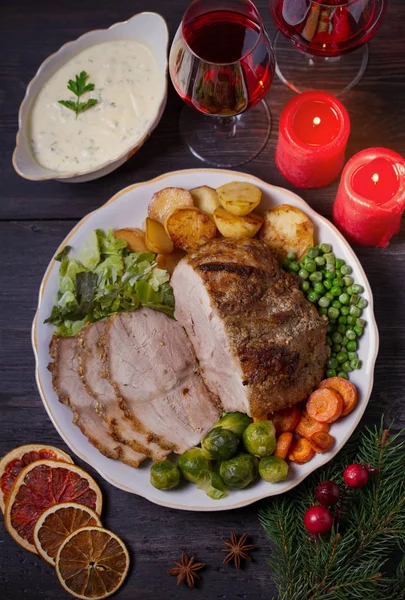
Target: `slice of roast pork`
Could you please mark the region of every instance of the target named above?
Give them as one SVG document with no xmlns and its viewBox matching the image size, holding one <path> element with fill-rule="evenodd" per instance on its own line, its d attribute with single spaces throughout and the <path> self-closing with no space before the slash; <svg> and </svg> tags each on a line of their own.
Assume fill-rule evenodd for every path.
<svg viewBox="0 0 405 600">
<path fill-rule="evenodd" d="M 306 398 L 324 376 L 329 350 L 326 340 L 326 321 L 307 300 L 299 288 L 298 277 L 283 272 L 272 252 L 263 242 L 253 239 L 238 240 L 217 238 L 182 260 L 175 269 L 171 279 L 176 301 L 175 317 L 185 329 L 193 345 L 204 378 L 211 391 L 219 397 L 225 410 L 245 412 L 253 417 L 259 417 L 294 404 Z"/>
<path fill-rule="evenodd" d="M 61 402 L 70 406 L 74 416 L 73 422 L 77 425 L 88 439 L 101 453 L 110 458 L 118 459 L 127 464 L 136 467 L 141 463 L 145 455 L 121 443 L 114 439 L 108 426 L 103 418 L 97 413 L 94 403 L 94 398 L 87 393 L 79 373 L 79 363 L 78 358 L 80 350 L 77 337 L 68 337 L 64 338 L 53 336 L 50 347 L 50 354 L 53 361 L 48 367 L 51 371 L 53 386 Z"/>
<path fill-rule="evenodd" d="M 217 398 L 208 390 L 200 374 L 192 346 L 182 326 L 165 315 L 153 310 L 143 308 L 133 312 L 117 314 L 109 320 L 102 336 L 105 364 L 109 379 L 125 407 L 126 412 L 138 431 L 149 435 L 161 446 L 180 453 L 198 444 L 216 421 L 220 414 Z"/>
</svg>

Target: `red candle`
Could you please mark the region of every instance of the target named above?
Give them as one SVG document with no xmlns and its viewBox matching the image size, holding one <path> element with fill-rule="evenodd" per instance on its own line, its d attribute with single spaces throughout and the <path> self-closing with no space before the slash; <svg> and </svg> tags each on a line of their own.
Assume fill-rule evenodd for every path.
<svg viewBox="0 0 405 600">
<path fill-rule="evenodd" d="M 297 187 L 306 188 L 317 188 L 326 186 L 338 176 L 343 166 L 346 146 L 350 131 L 350 120 L 347 112 L 341 102 L 329 94 L 317 91 L 301 93 L 295 97 L 285 106 L 280 119 L 279 135 L 276 153 L 276 162 L 279 169 L 286 178 Z"/>
<path fill-rule="evenodd" d="M 346 165 L 342 175 L 337 195 L 333 209 L 333 218 L 337 226 L 351 241 L 364 246 L 373 246 L 386 247 L 391 237 L 399 231 L 402 213 L 405 208 L 405 159 L 395 152 L 382 148 L 371 148 L 360 152 L 351 158 Z"/>
</svg>

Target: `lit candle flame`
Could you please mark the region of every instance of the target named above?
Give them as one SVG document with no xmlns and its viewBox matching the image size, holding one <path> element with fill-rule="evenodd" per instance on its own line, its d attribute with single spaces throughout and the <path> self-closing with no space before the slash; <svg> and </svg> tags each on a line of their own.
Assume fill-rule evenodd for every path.
<svg viewBox="0 0 405 600">
<path fill-rule="evenodd" d="M 321 123 L 321 119 L 319 117 L 315 117 L 313 120 L 313 124 L 316 126 L 320 124 Z"/>
<path fill-rule="evenodd" d="M 373 174 L 372 178 L 371 178 L 374 184 L 377 184 L 379 181 L 379 176 L 376 172 L 375 174 Z"/>
</svg>

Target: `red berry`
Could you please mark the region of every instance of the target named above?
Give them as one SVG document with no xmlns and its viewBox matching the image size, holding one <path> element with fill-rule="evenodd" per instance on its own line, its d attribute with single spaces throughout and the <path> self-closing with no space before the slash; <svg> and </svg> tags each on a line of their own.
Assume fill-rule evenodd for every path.
<svg viewBox="0 0 405 600">
<path fill-rule="evenodd" d="M 345 470 L 343 475 L 345 483 L 350 487 L 355 488 L 361 488 L 365 486 L 368 482 L 369 476 L 368 470 L 366 466 L 361 464 L 350 464 Z"/>
<path fill-rule="evenodd" d="M 339 501 L 340 496 L 341 492 L 339 486 L 335 482 L 331 481 L 324 481 L 319 484 L 315 490 L 315 494 L 318 501 L 321 505 L 326 507 L 334 505 Z"/>
<path fill-rule="evenodd" d="M 307 510 L 304 516 L 304 525 L 308 532 L 315 535 L 320 534 L 326 534 L 331 530 L 333 522 L 333 518 L 331 513 L 326 507 L 320 506 L 313 506 Z"/>
</svg>

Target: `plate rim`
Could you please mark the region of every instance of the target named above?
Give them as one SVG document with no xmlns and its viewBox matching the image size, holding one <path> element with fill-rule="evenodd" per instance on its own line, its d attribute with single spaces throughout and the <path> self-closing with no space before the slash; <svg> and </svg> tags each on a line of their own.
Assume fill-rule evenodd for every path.
<svg viewBox="0 0 405 600">
<path fill-rule="evenodd" d="M 35 379 L 41 399 L 50 420 L 65 443 L 76 456 L 91 467 L 106 481 L 115 487 L 129 493 L 138 495 L 155 504 L 169 508 L 193 512 L 217 512 L 238 509 L 264 499 L 286 493 L 298 485 L 307 477 L 319 468 L 325 465 L 336 456 L 348 441 L 356 429 L 369 403 L 374 383 L 375 364 L 379 349 L 379 334 L 374 312 L 374 300 L 370 284 L 360 261 L 348 242 L 331 221 L 318 213 L 302 198 L 297 194 L 285 188 L 271 184 L 251 174 L 228 169 L 204 168 L 194 168 L 167 172 L 151 179 L 131 184 L 115 193 L 112 197 L 103 204 L 83 217 L 70 231 L 58 247 L 50 261 L 43 276 L 39 289 L 37 306 L 31 329 L 31 340 L 35 361 Z M 365 283 L 371 313 L 368 322 L 373 340 L 373 353 L 371 357 L 371 371 L 366 392 L 367 400 L 362 408 L 358 413 L 352 428 L 344 435 L 344 439 L 329 453 L 322 455 L 326 458 L 321 465 L 315 466 L 300 477 L 295 479 L 277 492 L 270 494 L 262 493 L 255 497 L 246 499 L 231 505 L 223 506 L 216 506 L 212 505 L 188 507 L 171 502 L 154 498 L 143 492 L 134 490 L 116 481 L 102 470 L 91 463 L 89 459 L 76 449 L 74 444 L 66 436 L 54 418 L 42 384 L 39 369 L 39 356 L 36 337 L 40 305 L 44 294 L 45 288 L 55 261 L 55 257 L 88 219 L 105 207 L 115 202 L 122 196 L 136 188 L 146 186 L 173 176 L 180 176 L 197 172 L 220 173 L 227 175 L 247 178 L 256 182 L 271 190 L 281 191 L 304 205 L 309 214 L 332 228 L 342 244 L 354 258 Z"/>
</svg>

